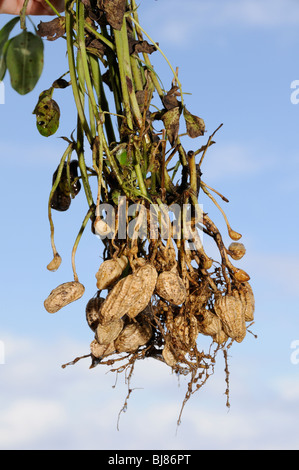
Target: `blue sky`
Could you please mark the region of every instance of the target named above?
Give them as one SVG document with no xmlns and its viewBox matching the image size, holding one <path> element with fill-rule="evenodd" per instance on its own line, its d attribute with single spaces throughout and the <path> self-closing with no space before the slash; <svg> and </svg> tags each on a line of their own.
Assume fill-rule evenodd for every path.
<svg viewBox="0 0 299 470">
<path fill-rule="evenodd" d="M 59 366 L 87 352 L 92 338 L 85 321 L 85 303 L 95 292 L 95 274 L 101 261 L 102 245 L 87 229 L 77 254 L 77 270 L 87 292 L 83 299 L 53 316 L 44 311 L 43 302 L 52 288 L 73 278 L 70 263 L 71 248 L 86 212 L 86 203 L 83 197 L 74 200 L 70 213 L 55 215 L 57 247 L 63 259 L 61 269 L 53 275 L 45 267 L 51 259 L 47 204 L 52 175 L 65 149 L 65 142 L 58 136 L 69 136 L 75 127 L 75 114 L 69 90 L 58 90 L 55 96 L 62 109 L 61 127 L 55 136 L 45 139 L 38 134 L 32 113 L 40 92 L 50 86 L 67 68 L 63 40 L 45 44 L 45 66 L 43 75 L 36 89 L 25 97 L 18 96 L 9 86 L 9 76 L 4 77 L 6 104 L 0 106 L 0 147 L 1 169 L 0 202 L 2 216 L 0 279 L 0 340 L 5 347 L 5 364 L 0 364 L 0 449 L 298 449 L 299 365 L 291 362 L 291 343 L 299 339 L 298 302 L 299 298 L 298 249 L 299 149 L 299 106 L 291 103 L 291 83 L 299 78 L 299 3 L 294 0 L 205 0 L 147 0 L 140 5 L 140 20 L 146 30 L 159 44 L 179 74 L 186 96 L 187 109 L 205 119 L 207 136 L 223 123 L 203 164 L 203 180 L 226 196 L 230 201 L 225 210 L 233 229 L 242 233 L 247 252 L 245 258 L 237 265 L 249 272 L 256 299 L 256 322 L 252 329 L 258 338 L 248 335 L 243 343 L 233 345 L 229 356 L 231 401 L 230 412 L 225 407 L 224 361 L 219 354 L 215 373 L 204 388 L 191 398 L 185 409 L 181 426 L 176 434 L 176 422 L 187 383 L 182 379 L 178 382 L 165 366 L 151 362 L 138 364 L 132 385 L 136 389 L 130 399 L 127 412 L 120 417 L 120 428 L 117 432 L 117 418 L 127 392 L 123 376 L 119 377 L 115 388 L 115 376 L 100 367 L 90 371 L 86 360 L 64 370 Z M 165 62 L 156 52 L 151 58 L 165 86 L 170 86 L 173 75 Z M 225 242 L 229 243 L 223 218 L 211 202 L 203 198 L 204 207 L 225 235 Z M 187 144 L 197 149 L 204 141 L 200 138 Z M 10 17 L 1 16 L 0 28 Z"/>
</svg>

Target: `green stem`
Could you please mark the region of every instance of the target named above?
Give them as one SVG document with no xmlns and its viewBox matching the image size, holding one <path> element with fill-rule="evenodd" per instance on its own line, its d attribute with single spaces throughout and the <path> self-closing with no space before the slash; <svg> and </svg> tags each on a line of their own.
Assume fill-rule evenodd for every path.
<svg viewBox="0 0 299 470">
<path fill-rule="evenodd" d="M 52 199 L 61 179 L 62 173 L 64 166 L 65 161 L 69 154 L 71 154 L 73 150 L 73 143 L 70 143 L 64 153 L 62 157 L 57 171 L 57 175 L 52 187 L 49 197 L 48 206 L 48 217 L 50 225 L 51 235 L 51 244 L 54 257 L 58 253 L 55 245 L 54 236 L 54 225 L 52 217 L 52 212 L 51 203 Z"/>
<path fill-rule="evenodd" d="M 138 181 L 138 185 L 139 183 L 140 190 L 142 194 L 143 195 L 148 197 L 147 190 L 144 181 L 141 169 L 139 164 L 138 164 L 134 165 L 134 166 L 136 173 L 136 174 Z"/>
<path fill-rule="evenodd" d="M 122 98 L 125 114 L 127 121 L 127 125 L 129 129 L 133 130 L 133 119 L 131 111 L 130 99 L 129 95 L 124 63 L 123 35 L 121 31 L 114 30 L 115 39 L 117 55 L 119 67 L 119 72 L 121 84 L 122 94 Z M 122 31 L 126 27 L 125 22 L 122 27 Z"/>
<path fill-rule="evenodd" d="M 85 217 L 79 232 L 78 234 L 72 250 L 72 267 L 75 281 L 78 282 L 78 276 L 76 271 L 75 262 L 75 257 L 78 246 L 81 239 L 84 231 L 89 220 L 92 216 L 94 211 L 94 207 L 90 207 Z"/>
<path fill-rule="evenodd" d="M 114 44 L 110 41 L 103 35 L 101 34 L 93 28 L 90 24 L 86 22 L 85 24 L 85 28 L 90 32 L 98 39 L 108 46 L 113 52 L 115 52 L 115 48 Z"/>
<path fill-rule="evenodd" d="M 48 5 L 58 17 L 62 17 L 61 16 L 60 14 L 57 10 L 52 4 L 49 0 L 45 0 L 45 1 Z"/>
<path fill-rule="evenodd" d="M 130 59 L 132 72 L 136 91 L 142 91 L 144 86 L 142 76 L 140 69 L 138 65 L 138 61 L 135 57 L 131 57 Z"/>
<path fill-rule="evenodd" d="M 85 9 L 84 4 L 80 1 L 77 5 L 77 15 L 78 19 L 77 23 L 78 31 L 78 46 L 81 53 L 82 66 L 86 84 L 87 88 L 89 101 L 94 115 L 97 121 L 99 120 L 99 114 L 93 90 L 90 74 L 85 43 Z"/>
<path fill-rule="evenodd" d="M 29 1 L 30 0 L 25 0 L 23 4 L 23 6 L 20 12 L 20 23 L 21 29 L 25 30 L 26 28 L 26 12 Z"/>
<path fill-rule="evenodd" d="M 123 52 L 124 54 L 123 59 L 123 63 L 125 70 L 126 81 L 128 89 L 130 100 L 132 110 L 135 118 L 139 127 L 142 128 L 142 124 L 143 122 L 141 112 L 137 100 L 134 87 L 132 71 L 131 66 L 131 58 L 129 50 L 128 33 L 127 28 L 126 17 L 123 21 L 123 26 L 121 30 L 122 39 L 123 45 Z"/>
<path fill-rule="evenodd" d="M 170 68 L 178 85 L 180 90 L 182 106 L 184 106 L 184 102 L 183 95 L 182 86 L 179 80 L 176 72 L 172 66 L 170 62 L 157 43 L 153 40 L 133 17 L 130 17 L 131 21 L 133 21 L 136 25 L 147 37 L 161 54 L 166 61 Z"/>
<path fill-rule="evenodd" d="M 78 114 L 78 115 L 90 144 L 92 143 L 92 134 L 87 122 L 84 111 L 84 108 L 81 100 L 79 88 L 77 79 L 76 70 L 73 41 L 73 23 L 74 23 L 72 14 L 69 8 L 73 2 L 70 0 L 65 0 L 65 4 L 66 8 L 65 17 L 66 35 L 67 41 L 67 50 L 69 66 L 69 69 L 73 94 Z"/>
<path fill-rule="evenodd" d="M 98 60 L 91 54 L 88 54 L 89 61 L 92 75 L 93 83 L 99 104 L 100 104 L 102 110 L 105 114 L 105 127 L 109 144 L 116 142 L 116 139 L 112 122 L 108 103 L 103 85 L 99 64 Z"/>
</svg>

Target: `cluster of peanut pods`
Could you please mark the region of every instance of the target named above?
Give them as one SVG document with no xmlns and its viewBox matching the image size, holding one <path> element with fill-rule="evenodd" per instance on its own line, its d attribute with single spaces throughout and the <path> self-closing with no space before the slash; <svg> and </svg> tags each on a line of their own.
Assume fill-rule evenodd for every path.
<svg viewBox="0 0 299 470">
<path fill-rule="evenodd" d="M 129 357 L 143 358 L 153 357 L 162 361 L 175 370 L 187 369 L 207 358 L 201 349 L 200 335 L 210 336 L 213 343 L 220 347 L 224 347 L 228 341 L 242 342 L 246 336 L 248 324 L 254 320 L 255 301 L 252 289 L 248 281 L 243 282 L 232 278 L 228 287 L 221 273 L 221 268 L 216 268 L 204 276 L 200 270 L 182 270 L 179 252 L 173 242 L 166 244 L 161 241 L 150 247 L 147 256 L 139 256 L 138 250 L 124 249 L 121 255 L 117 252 L 110 258 L 102 262 L 96 275 L 96 283 L 97 291 L 94 297 L 88 301 L 86 308 L 86 320 L 94 335 L 89 349 L 93 364 L 97 364 L 105 358 L 118 356 L 124 353 Z M 55 313 L 64 306 L 82 297 L 85 291 L 84 286 L 76 280 L 62 285 L 53 290 L 45 302 L 45 307 L 49 313 Z M 232 243 L 229 250 L 231 256 L 238 259 L 246 253 L 242 243 Z"/>
</svg>

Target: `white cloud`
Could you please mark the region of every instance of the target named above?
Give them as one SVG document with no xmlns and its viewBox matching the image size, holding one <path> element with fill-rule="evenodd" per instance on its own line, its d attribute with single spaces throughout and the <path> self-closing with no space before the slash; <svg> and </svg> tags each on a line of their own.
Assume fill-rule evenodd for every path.
<svg viewBox="0 0 299 470">
<path fill-rule="evenodd" d="M 293 431 L 297 425 L 297 417 L 293 407 L 295 396 L 291 401 L 287 395 L 287 386 L 281 390 L 274 384 L 280 383 L 280 369 L 270 378 L 263 373 L 263 357 L 254 360 L 254 351 L 246 353 L 246 345 L 234 346 L 230 352 L 230 372 L 231 408 L 229 413 L 225 405 L 224 361 L 220 353 L 214 374 L 203 388 L 193 395 L 184 409 L 181 426 L 177 428 L 176 424 L 188 382 L 187 378 L 177 379 L 164 364 L 149 360 L 138 363 L 130 385 L 134 390 L 128 402 L 128 410 L 120 415 L 119 431 L 117 427 L 118 414 L 124 403 L 128 391 L 124 374 L 120 374 L 116 383 L 114 374 L 100 367 L 89 371 L 89 360 L 85 359 L 65 369 L 59 367 L 62 363 L 86 352 L 87 344 L 67 338 L 53 339 L 43 338 L 37 340 L 28 336 L 1 335 L 7 347 L 6 365 L 1 366 L 0 448 L 5 449 L 178 449 L 220 449 L 278 447 L 284 448 L 297 445 L 293 440 Z"/>
<path fill-rule="evenodd" d="M 27 398 L 14 401 L 6 409 L 1 411 L 0 426 L 0 446 L 4 449 L 12 449 L 28 447 L 30 449 L 33 443 L 47 436 L 54 430 L 66 424 L 66 416 L 62 405 L 56 401 L 52 401 L 48 399 Z"/>
</svg>

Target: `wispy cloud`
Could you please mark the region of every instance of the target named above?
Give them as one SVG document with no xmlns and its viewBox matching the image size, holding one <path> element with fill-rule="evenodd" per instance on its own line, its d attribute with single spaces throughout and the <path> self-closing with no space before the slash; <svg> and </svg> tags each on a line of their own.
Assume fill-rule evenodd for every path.
<svg viewBox="0 0 299 470">
<path fill-rule="evenodd" d="M 195 0 L 187 0 L 183 3 L 178 0 L 173 0 L 170 7 L 168 1 L 160 1 L 154 5 L 152 3 L 146 7 L 146 16 L 145 20 L 151 31 L 159 31 L 159 36 L 160 40 L 167 43 L 170 42 L 176 45 L 185 44 L 191 39 L 199 35 L 203 32 L 210 32 L 213 33 L 220 28 L 228 28 L 233 27 L 237 29 L 246 28 L 270 28 L 298 26 L 299 22 L 299 4 L 294 0 L 231 0 L 227 1 L 217 0 L 211 0 L 199 2 Z"/>
<path fill-rule="evenodd" d="M 58 366 L 64 358 L 85 350 L 84 344 L 65 338 L 53 341 L 7 335 L 4 339 L 7 346 L 7 363 L 1 367 L 0 448 L 5 449 L 185 449 L 289 448 L 298 446 L 293 434 L 297 426 L 297 420 L 292 401 L 288 400 L 287 391 L 294 378 L 287 379 L 283 388 L 271 386 L 264 374 L 262 381 L 254 379 L 258 373 L 257 367 L 262 367 L 262 357 L 256 362 L 233 347 L 229 357 L 239 357 L 237 362 L 231 360 L 231 409 L 229 413 L 225 407 L 223 361 L 219 363 L 215 374 L 203 389 L 197 392 L 186 406 L 180 428 L 176 429 L 176 422 L 188 380 L 184 377 L 179 381 L 164 365 L 150 360 L 141 362 L 137 366 L 131 385 L 134 389 L 129 401 L 127 413 L 121 415 L 118 432 L 117 425 L 118 414 L 123 405 L 127 390 L 123 375 L 119 377 L 115 388 L 115 377 L 98 368 L 90 371 L 86 360 L 63 370 Z M 279 383 L 279 368 L 273 380 Z M 242 372 L 246 362 L 246 374 Z"/>
</svg>

